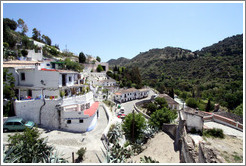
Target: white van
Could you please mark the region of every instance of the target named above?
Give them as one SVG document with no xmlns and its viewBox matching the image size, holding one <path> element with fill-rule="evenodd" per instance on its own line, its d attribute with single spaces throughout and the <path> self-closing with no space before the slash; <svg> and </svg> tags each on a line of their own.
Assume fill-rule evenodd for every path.
<svg viewBox="0 0 246 166">
<path fill-rule="evenodd" d="M 124 111 L 124 107 L 121 107 L 119 113 L 122 113 L 123 115 Z"/>
</svg>

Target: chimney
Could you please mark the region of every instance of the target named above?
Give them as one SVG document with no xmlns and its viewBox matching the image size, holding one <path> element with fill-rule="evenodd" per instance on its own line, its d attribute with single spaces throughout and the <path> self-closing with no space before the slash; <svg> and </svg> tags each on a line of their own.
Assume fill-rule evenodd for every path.
<svg viewBox="0 0 246 166">
<path fill-rule="evenodd" d="M 41 70 L 41 68 L 40 63 L 35 63 L 35 70 Z"/>
</svg>

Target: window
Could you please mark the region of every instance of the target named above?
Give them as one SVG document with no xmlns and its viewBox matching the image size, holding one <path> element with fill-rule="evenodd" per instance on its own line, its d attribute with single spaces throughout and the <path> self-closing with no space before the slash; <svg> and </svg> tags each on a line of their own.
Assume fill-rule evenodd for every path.
<svg viewBox="0 0 246 166">
<path fill-rule="evenodd" d="M 81 106 L 81 110 L 82 112 L 85 108 L 85 105 L 83 103 Z"/>
<path fill-rule="evenodd" d="M 86 105 L 86 109 L 89 109 L 90 107 L 90 103 L 87 103 Z"/>
<path fill-rule="evenodd" d="M 14 122 L 14 125 L 23 125 L 19 122 Z"/>
<path fill-rule="evenodd" d="M 13 125 L 13 122 L 8 122 L 4 125 Z"/>
<path fill-rule="evenodd" d="M 21 73 L 21 80 L 24 81 L 25 79 L 25 73 Z"/>
<path fill-rule="evenodd" d="M 83 123 L 83 119 L 81 119 L 80 118 L 79 123 Z"/>
<path fill-rule="evenodd" d="M 71 82 L 72 81 L 72 77 L 70 75 L 69 77 L 69 82 Z"/>
<path fill-rule="evenodd" d="M 71 120 L 67 120 L 67 124 L 71 124 Z"/>
</svg>

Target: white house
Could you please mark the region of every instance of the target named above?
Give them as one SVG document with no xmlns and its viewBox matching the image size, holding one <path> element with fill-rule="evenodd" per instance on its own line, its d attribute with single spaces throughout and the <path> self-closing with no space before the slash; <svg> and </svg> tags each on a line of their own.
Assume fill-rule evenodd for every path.
<svg viewBox="0 0 246 166">
<path fill-rule="evenodd" d="M 102 80 L 100 81 L 100 85 L 106 87 L 112 86 L 116 86 L 116 80 L 112 79 L 105 79 L 107 80 Z"/>
<path fill-rule="evenodd" d="M 115 101 L 120 102 L 120 103 L 129 101 L 137 99 L 142 99 L 140 98 L 148 97 L 149 91 L 148 89 L 138 89 L 138 90 L 134 88 L 129 88 L 131 89 L 123 89 L 116 92 L 114 97 Z"/>
<path fill-rule="evenodd" d="M 17 98 L 14 103 L 14 107 L 16 116 L 24 118 L 26 120 L 30 120 L 49 128 L 58 128 L 70 131 L 79 132 L 91 131 L 95 127 L 97 120 L 99 103 L 94 101 L 92 91 L 85 94 L 79 94 L 86 85 L 80 84 L 80 73 L 72 71 L 41 68 L 40 63 L 35 63 L 35 65 L 29 61 L 22 61 L 20 64 L 28 63 L 24 65 L 5 63 L 4 67 L 9 69 L 9 70 L 15 77 L 16 90 Z M 65 92 L 65 97 L 60 96 L 61 92 Z"/>
<path fill-rule="evenodd" d="M 39 42 L 32 39 L 30 39 L 33 43 L 33 44 L 37 46 L 37 48 L 32 50 L 27 50 L 28 52 L 27 59 L 30 60 L 36 60 L 34 61 L 42 60 L 43 58 L 43 50 L 42 50 L 45 45 L 44 43 Z"/>
<path fill-rule="evenodd" d="M 93 98 L 93 94 L 94 93 L 90 92 L 83 95 L 65 98 L 54 99 L 32 100 L 16 100 L 14 103 L 15 112 L 16 116 L 24 118 L 26 120 L 31 120 L 38 124 L 51 129 L 61 129 L 69 131 L 78 132 L 82 132 L 91 131 L 96 125 L 99 113 L 98 114 L 99 102 L 94 102 Z"/>
</svg>

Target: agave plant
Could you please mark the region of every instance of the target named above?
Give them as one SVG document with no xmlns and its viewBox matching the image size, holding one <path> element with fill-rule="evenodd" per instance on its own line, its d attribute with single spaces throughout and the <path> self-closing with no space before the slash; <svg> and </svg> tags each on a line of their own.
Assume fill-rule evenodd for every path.
<svg viewBox="0 0 246 166">
<path fill-rule="evenodd" d="M 65 154 L 59 154 L 58 151 L 53 152 L 55 153 L 51 152 L 50 151 L 49 155 L 44 154 L 43 163 L 68 163 L 68 162 L 65 158 L 61 157 Z"/>
<path fill-rule="evenodd" d="M 146 156 L 142 157 L 140 157 L 140 163 L 158 163 L 160 162 L 153 159 L 149 156 L 148 157 Z"/>
<path fill-rule="evenodd" d="M 19 153 L 14 156 L 12 154 L 13 150 L 14 152 L 14 147 L 8 148 L 6 151 L 5 146 L 4 144 L 3 147 L 3 153 L 4 151 L 3 156 L 3 162 L 6 163 L 14 163 L 18 160 L 20 160 L 18 159 L 22 157 L 20 154 L 22 153 Z"/>
<path fill-rule="evenodd" d="M 123 136 L 122 129 L 121 131 L 121 126 L 118 122 L 116 125 L 112 125 L 112 126 L 109 131 L 107 137 L 108 135 L 108 138 L 109 142 L 114 144 L 118 143 L 120 137 L 121 139 Z"/>
</svg>

